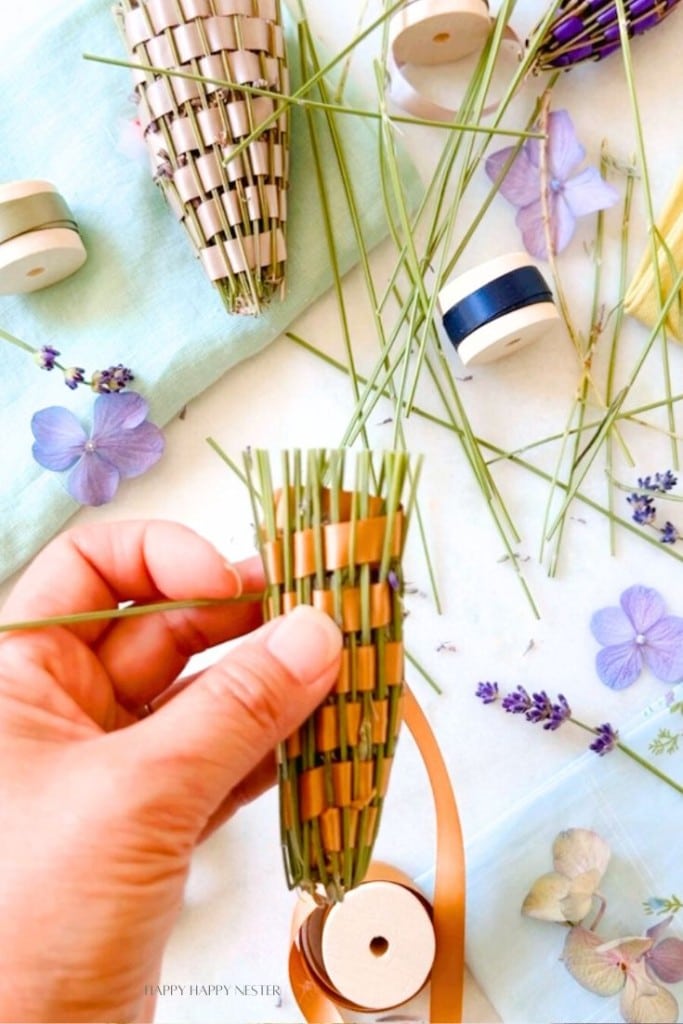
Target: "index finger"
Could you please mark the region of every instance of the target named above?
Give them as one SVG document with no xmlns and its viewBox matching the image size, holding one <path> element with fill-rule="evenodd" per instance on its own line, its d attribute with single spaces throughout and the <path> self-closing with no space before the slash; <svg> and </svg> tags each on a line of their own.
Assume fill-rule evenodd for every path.
<svg viewBox="0 0 683 1024">
<path fill-rule="evenodd" d="M 201 598 L 227 599 L 238 596 L 243 590 L 258 591 L 263 585 L 257 566 L 244 562 L 239 572 L 211 544 L 188 527 L 169 521 L 151 520 L 92 524 L 66 531 L 45 547 L 25 572 L 8 598 L 2 611 L 2 621 L 9 622 L 114 608 L 126 600 L 140 603 Z M 106 621 L 79 623 L 68 628 L 89 646 L 97 643 L 112 626 Z"/>
</svg>

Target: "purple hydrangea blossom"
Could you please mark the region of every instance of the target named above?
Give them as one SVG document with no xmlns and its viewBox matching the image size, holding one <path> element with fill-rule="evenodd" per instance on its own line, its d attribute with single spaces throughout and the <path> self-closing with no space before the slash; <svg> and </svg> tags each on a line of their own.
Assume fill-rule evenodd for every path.
<svg viewBox="0 0 683 1024">
<path fill-rule="evenodd" d="M 654 975 L 664 982 L 674 984 L 683 980 L 683 940 L 673 937 L 662 938 L 663 934 L 671 923 L 672 915 L 647 929 L 646 934 L 655 944 L 645 953 L 644 958 L 649 973 Z"/>
<path fill-rule="evenodd" d="M 527 250 L 535 259 L 548 259 L 547 237 L 544 222 L 544 206 L 548 211 L 550 234 L 554 254 L 566 248 L 574 234 L 577 218 L 609 207 L 618 200 L 618 192 L 602 179 L 597 168 L 591 166 L 578 170 L 585 157 L 585 149 L 578 141 L 570 115 L 565 109 L 549 113 L 547 121 L 547 143 L 537 138 L 527 139 L 505 173 L 500 186 L 500 193 L 518 209 L 516 222 Z M 504 148 L 489 156 L 485 165 L 486 174 L 495 182 L 499 179 L 515 147 Z M 547 182 L 543 182 L 542 145 L 547 145 Z"/>
<path fill-rule="evenodd" d="M 45 345 L 35 352 L 35 360 L 40 368 L 49 371 L 53 370 L 56 364 L 56 361 L 60 354 L 60 352 L 50 345 Z"/>
<path fill-rule="evenodd" d="M 604 723 L 596 728 L 597 737 L 588 747 L 601 757 L 615 749 L 618 742 L 619 734 L 609 723 Z"/>
<path fill-rule="evenodd" d="M 63 407 L 53 406 L 34 413 L 31 425 L 34 436 L 33 456 L 42 467 L 58 472 L 70 470 L 66 485 L 70 495 L 81 504 L 98 506 L 112 500 L 121 480 L 142 474 L 157 462 L 164 450 L 164 438 L 158 427 L 147 421 L 148 403 L 136 392 L 128 392 L 118 395 L 100 395 L 94 403 L 92 432 L 89 437 L 73 413 Z"/>
<path fill-rule="evenodd" d="M 596 655 L 596 667 L 600 680 L 610 688 L 619 690 L 629 686 L 639 677 L 644 665 L 648 666 L 654 675 L 663 682 L 674 683 L 683 679 L 683 618 L 667 615 L 664 601 L 656 590 L 636 584 L 623 592 L 620 598 L 620 607 L 607 607 L 594 613 L 589 624 L 595 638 L 604 648 Z"/>
</svg>

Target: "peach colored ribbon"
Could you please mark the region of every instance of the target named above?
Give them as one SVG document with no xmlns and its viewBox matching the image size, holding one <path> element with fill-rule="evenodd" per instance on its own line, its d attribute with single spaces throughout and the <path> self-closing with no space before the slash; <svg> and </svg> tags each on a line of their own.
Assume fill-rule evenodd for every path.
<svg viewBox="0 0 683 1024">
<path fill-rule="evenodd" d="M 463 842 L 456 802 L 444 760 L 428 721 L 411 691 L 405 686 L 405 721 L 414 738 L 425 764 L 433 794 L 436 816 L 436 855 L 432 919 L 436 942 L 436 951 L 430 975 L 430 1021 L 434 1024 L 458 1024 L 462 1019 L 462 1000 L 464 976 L 465 900 L 465 863 Z M 307 955 L 302 940 L 302 926 L 318 908 L 309 897 L 301 897 L 294 910 L 289 961 L 290 985 L 307 1024 L 337 1024 L 343 1020 L 338 1007 L 351 1005 L 323 979 Z M 386 864 L 372 864 L 365 879 L 395 882 L 417 892 L 416 887 L 404 874 Z M 364 1007 L 351 1007 L 362 1012 Z"/>
<path fill-rule="evenodd" d="M 487 40 L 493 22 L 489 14 L 487 0 L 410 0 L 391 20 L 389 32 L 390 36 L 387 63 L 390 80 L 388 95 L 395 104 L 413 116 L 432 121 L 451 122 L 457 117 L 457 110 L 445 107 L 428 98 L 411 84 L 403 70 L 409 64 L 418 66 L 454 63 L 472 54 L 481 52 Z M 522 47 L 519 38 L 510 26 L 505 27 L 503 41 L 512 43 L 521 55 Z M 487 106 L 481 113 L 490 114 L 498 107 L 497 101 Z"/>
</svg>

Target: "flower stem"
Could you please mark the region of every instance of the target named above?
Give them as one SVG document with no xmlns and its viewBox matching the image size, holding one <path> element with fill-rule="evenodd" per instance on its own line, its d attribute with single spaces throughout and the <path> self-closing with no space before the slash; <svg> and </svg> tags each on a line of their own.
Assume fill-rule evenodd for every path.
<svg viewBox="0 0 683 1024">
<path fill-rule="evenodd" d="M 616 741 L 616 747 L 623 753 L 679 793 L 683 794 L 683 786 L 639 754 L 633 748 L 620 741 Z M 572 716 L 568 720 L 585 731 L 597 736 L 597 730 Z"/>
<path fill-rule="evenodd" d="M 142 605 L 131 605 L 118 608 L 102 609 L 7 623 L 0 623 L 0 633 L 31 629 L 38 629 L 56 626 L 68 626 L 97 621 L 106 621 L 185 609 L 228 606 L 233 604 L 259 602 L 263 600 L 263 593 L 249 593 L 229 598 L 200 598 L 160 602 Z"/>
</svg>

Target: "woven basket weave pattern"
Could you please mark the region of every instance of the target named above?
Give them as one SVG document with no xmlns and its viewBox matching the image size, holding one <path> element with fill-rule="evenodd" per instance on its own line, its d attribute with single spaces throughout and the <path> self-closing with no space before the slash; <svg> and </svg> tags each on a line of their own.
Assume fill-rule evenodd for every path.
<svg viewBox="0 0 683 1024">
<path fill-rule="evenodd" d="M 125 0 L 117 12 L 132 63 L 177 71 L 219 81 L 200 81 L 138 69 L 133 70 L 140 122 L 150 154 L 154 179 L 160 185 L 176 218 L 184 224 L 195 252 L 231 312 L 258 313 L 274 294 L 283 290 L 286 257 L 285 226 L 287 218 L 286 193 L 289 173 L 288 118 L 286 111 L 231 161 L 231 151 L 276 111 L 276 100 L 218 84 L 223 81 L 287 95 L 290 87 L 278 0 Z"/>
<path fill-rule="evenodd" d="M 295 531 L 270 547 L 270 581 L 284 585 L 279 569 L 281 546 L 289 543 L 293 577 L 310 592 L 310 603 L 332 616 L 342 628 L 345 642 L 340 675 L 329 700 L 287 742 L 282 750 L 281 809 L 285 838 L 299 832 L 300 850 L 295 852 L 287 843 L 289 880 L 292 885 L 300 883 L 297 861 L 302 853 L 307 871 L 328 890 L 349 887 L 361 880 L 376 837 L 382 803 L 387 787 L 401 719 L 404 673 L 403 642 L 391 639 L 395 612 L 394 594 L 389 583 L 376 579 L 387 529 L 392 533 L 392 557 L 397 560 L 401 541 L 401 512 L 389 523 L 376 503 L 377 515 L 356 521 L 356 565 L 367 565 L 371 643 L 360 642 L 363 617 L 361 586 L 344 584 L 338 597 L 332 590 L 316 587 L 313 530 Z M 326 576 L 348 565 L 350 522 L 322 526 L 322 548 Z M 287 612 L 300 601 L 296 592 L 282 590 L 282 609 Z M 315 757 L 305 761 L 305 733 L 312 737 Z"/>
<path fill-rule="evenodd" d="M 266 513 L 258 534 L 266 578 L 266 619 L 290 611 L 299 604 L 310 604 L 332 617 L 342 630 L 343 644 L 340 674 L 329 697 L 278 750 L 282 846 L 288 883 L 327 901 L 341 900 L 345 892 L 362 881 L 371 859 L 403 713 L 404 655 L 402 636 L 403 607 L 400 589 L 401 560 L 408 520 L 401 499 L 408 459 L 397 470 L 392 462 L 385 476 L 384 496 L 319 486 L 324 470 L 311 479 L 275 492 L 261 479 L 261 503 Z M 296 467 L 288 479 L 298 477 Z"/>
<path fill-rule="evenodd" d="M 547 28 L 537 51 L 535 69 L 568 68 L 575 64 L 588 60 L 600 60 L 621 48 L 621 34 L 619 24 L 619 7 L 615 0 L 562 0 L 557 9 L 555 16 Z M 679 0 L 624 0 L 624 21 L 626 33 L 629 38 L 642 34 L 663 21 L 678 4 Z"/>
</svg>

